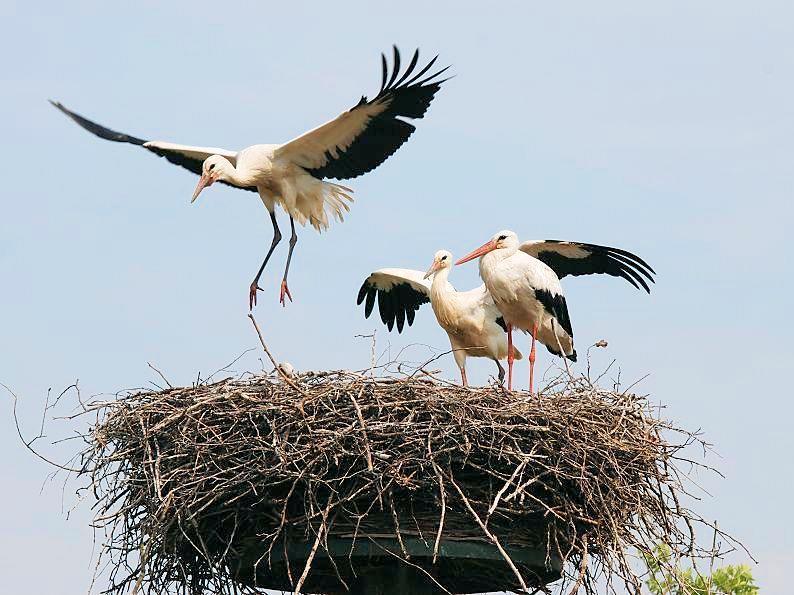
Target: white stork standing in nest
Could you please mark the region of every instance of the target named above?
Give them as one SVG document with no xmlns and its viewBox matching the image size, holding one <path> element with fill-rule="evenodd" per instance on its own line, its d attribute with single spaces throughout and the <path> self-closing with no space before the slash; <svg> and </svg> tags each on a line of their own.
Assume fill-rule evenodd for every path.
<svg viewBox="0 0 794 595">
<path fill-rule="evenodd" d="M 607 274 L 624 278 L 637 288 L 641 287 L 650 293 L 649 281 L 653 284 L 655 271 L 641 258 L 625 250 L 590 244 L 549 240 L 519 242 L 517 235 L 513 231 L 505 230 L 494 235 L 490 241 L 459 260 L 456 265 L 478 258 L 480 275 L 506 323 L 508 346 L 508 388 L 512 390 L 512 359 L 509 355 L 512 344 L 512 329 L 515 327 L 531 334 L 529 390 L 533 393 L 534 367 L 537 339 L 552 353 L 576 361 L 576 353 L 573 343 L 573 331 L 560 279 L 568 275 Z"/>
<path fill-rule="evenodd" d="M 486 357 L 496 362 L 500 383 L 506 374 L 499 360 L 508 357 L 505 322 L 484 285 L 469 291 L 459 292 L 449 283 L 448 278 L 453 260 L 452 253 L 441 249 L 435 255 L 431 266 L 426 273 L 414 270 L 390 268 L 375 271 L 366 279 L 360 289 L 357 301 L 359 305 L 365 302 L 365 317 L 370 317 L 377 299 L 381 319 L 391 332 L 396 324 L 398 332 L 402 332 L 405 322 L 411 325 L 414 320 L 415 312 L 422 304 L 430 302 L 439 325 L 447 332 L 456 363 L 460 370 L 463 386 L 468 386 L 465 366 L 467 357 Z M 522 359 L 521 353 L 514 349 L 514 359 Z"/>
<path fill-rule="evenodd" d="M 413 133 L 415 126 L 404 119 L 421 119 L 443 81 L 438 77 L 449 67 L 427 74 L 436 62 L 437 56 L 421 68 L 417 68 L 419 57 L 418 49 L 401 75 L 400 53 L 395 46 L 391 75 L 385 58 L 382 54 L 382 80 L 380 92 L 370 101 L 364 95 L 356 105 L 336 118 L 284 144 L 257 144 L 238 151 L 207 147 L 189 146 L 160 141 L 149 141 L 108 129 L 69 110 L 56 101 L 52 104 L 88 131 L 106 140 L 138 145 L 201 176 L 191 201 L 195 201 L 202 190 L 216 181 L 242 189 L 258 192 L 270 215 L 274 233 L 272 243 L 250 287 L 249 308 L 255 306 L 259 279 L 281 236 L 275 214 L 275 205 L 279 204 L 290 216 L 291 236 L 284 274 L 281 285 L 280 302 L 285 306 L 285 295 L 292 300 L 286 281 L 296 240 L 295 221 L 302 225 L 309 223 L 319 231 L 328 228 L 330 216 L 341 221 L 352 200 L 351 189 L 324 179 L 351 179 L 371 171 L 393 154 Z"/>
</svg>

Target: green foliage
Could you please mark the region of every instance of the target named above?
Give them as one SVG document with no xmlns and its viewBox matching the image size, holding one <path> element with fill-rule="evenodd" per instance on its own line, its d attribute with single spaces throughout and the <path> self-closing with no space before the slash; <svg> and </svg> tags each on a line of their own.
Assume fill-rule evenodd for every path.
<svg viewBox="0 0 794 595">
<path fill-rule="evenodd" d="M 672 552 L 666 545 L 661 545 L 656 548 L 655 556 L 646 556 L 645 562 L 651 575 L 645 583 L 652 595 L 758 595 L 759 589 L 755 584 L 750 567 L 746 565 L 730 565 L 716 569 L 709 575 L 704 575 L 693 568 L 685 568 L 671 565 Z"/>
</svg>

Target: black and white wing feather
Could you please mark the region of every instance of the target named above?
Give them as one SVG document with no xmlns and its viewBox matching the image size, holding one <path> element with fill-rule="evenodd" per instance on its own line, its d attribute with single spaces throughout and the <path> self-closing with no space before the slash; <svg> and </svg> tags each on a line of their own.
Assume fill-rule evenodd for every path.
<svg viewBox="0 0 794 595">
<path fill-rule="evenodd" d="M 650 293 L 648 282 L 654 283 L 655 271 L 641 258 L 627 251 L 621 249 L 591 244 L 553 240 L 529 240 L 519 246 L 520 250 L 542 261 L 554 271 L 560 279 L 569 275 L 574 276 L 596 274 L 607 274 L 625 279 L 637 289 L 641 287 Z"/>
<path fill-rule="evenodd" d="M 423 272 L 406 269 L 387 268 L 373 272 L 363 283 L 358 294 L 357 305 L 365 304 L 365 317 L 369 317 L 377 300 L 381 320 L 391 332 L 395 325 L 399 333 L 403 330 L 406 321 L 410 326 L 414 321 L 415 313 L 421 305 L 430 302 L 430 281 L 423 279 Z"/>
<path fill-rule="evenodd" d="M 125 133 L 114 131 L 88 119 L 68 109 L 59 102 L 51 101 L 51 104 L 83 128 L 95 135 L 106 140 L 131 144 L 145 148 L 157 155 L 196 174 L 201 175 L 203 162 L 209 157 L 216 154 L 227 158 L 235 166 L 237 153 L 226 149 L 210 147 L 198 147 L 178 144 L 161 141 L 148 141 Z M 256 191 L 256 188 L 243 188 L 249 190 Z"/>
<path fill-rule="evenodd" d="M 377 167 L 393 154 L 413 133 L 415 126 L 403 118 L 421 119 L 425 113 L 444 80 L 438 78 L 449 66 L 428 75 L 438 56 L 417 71 L 420 51 L 416 50 L 407 68 L 401 75 L 400 52 L 394 47 L 393 67 L 390 75 L 385 55 L 382 55 L 382 82 L 380 92 L 370 101 L 365 95 L 353 108 L 323 125 L 308 132 L 278 148 L 273 157 L 298 165 L 317 178 L 351 179 L 366 173 Z"/>
</svg>

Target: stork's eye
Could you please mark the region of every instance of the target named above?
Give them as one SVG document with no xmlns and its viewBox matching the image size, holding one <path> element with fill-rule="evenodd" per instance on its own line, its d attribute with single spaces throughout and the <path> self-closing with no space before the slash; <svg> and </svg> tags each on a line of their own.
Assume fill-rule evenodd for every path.
<svg viewBox="0 0 794 595">
<path fill-rule="evenodd" d="M 447 256 L 445 255 L 441 257 L 441 259 L 442 261 L 447 259 Z"/>
<path fill-rule="evenodd" d="M 506 235 L 503 235 L 499 236 L 498 240 L 504 240 L 508 237 Z"/>
<path fill-rule="evenodd" d="M 215 164 L 214 163 L 210 165 L 209 168 L 210 171 L 214 169 L 215 168 Z"/>
</svg>

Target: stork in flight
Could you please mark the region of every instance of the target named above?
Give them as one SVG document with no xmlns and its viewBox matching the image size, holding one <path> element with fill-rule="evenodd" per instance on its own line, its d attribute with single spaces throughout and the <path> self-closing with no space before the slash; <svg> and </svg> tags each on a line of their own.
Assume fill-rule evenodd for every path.
<svg viewBox="0 0 794 595">
<path fill-rule="evenodd" d="M 371 171 L 393 154 L 413 133 L 415 126 L 403 118 L 421 119 L 444 80 L 438 78 L 449 66 L 427 75 L 436 62 L 438 55 L 418 70 L 419 50 L 415 51 L 405 71 L 401 73 L 400 55 L 395 45 L 391 75 L 385 57 L 382 53 L 382 79 L 380 92 L 370 101 L 364 95 L 357 104 L 336 118 L 284 144 L 258 144 L 236 151 L 210 147 L 189 146 L 160 141 L 149 141 L 108 129 L 69 110 L 57 101 L 51 103 L 85 129 L 103 139 L 141 146 L 158 155 L 201 176 L 192 197 L 193 203 L 204 188 L 218 182 L 258 193 L 269 213 L 273 228 L 273 240 L 263 262 L 250 286 L 249 309 L 255 305 L 259 279 L 281 237 L 275 214 L 275 205 L 279 204 L 290 216 L 291 237 L 280 293 L 280 303 L 285 306 L 285 296 L 293 301 L 286 282 L 296 241 L 295 220 L 301 225 L 310 224 L 319 231 L 327 229 L 330 217 L 342 220 L 352 201 L 351 189 L 324 179 L 351 179 Z"/>
<path fill-rule="evenodd" d="M 640 257 L 621 249 L 583 243 L 548 240 L 520 242 L 513 231 L 505 230 L 494 235 L 489 241 L 455 263 L 461 264 L 479 257 L 480 275 L 505 321 L 508 341 L 508 388 L 512 390 L 512 329 L 515 327 L 531 334 L 529 391 L 533 393 L 534 365 L 536 357 L 536 339 L 543 343 L 551 353 L 577 361 L 573 343 L 573 331 L 560 279 L 568 275 L 606 274 L 624 278 L 636 288 L 642 288 L 650 294 L 649 280 L 653 284 L 655 271 Z"/>
<path fill-rule="evenodd" d="M 426 273 L 414 270 L 389 268 L 376 271 L 369 275 L 360 288 L 357 301 L 359 305 L 365 302 L 365 317 L 370 317 L 377 299 L 381 319 L 391 332 L 396 323 L 398 332 L 402 332 L 405 322 L 409 325 L 413 323 L 416 310 L 424 303 L 430 302 L 439 325 L 447 332 L 456 363 L 460 370 L 463 387 L 468 385 L 465 366 L 467 357 L 488 357 L 497 364 L 499 381 L 503 381 L 505 372 L 499 360 L 508 356 L 505 322 L 484 285 L 465 292 L 457 292 L 448 280 L 453 260 L 452 253 L 441 249 L 435 255 L 431 266 Z M 515 350 L 513 359 L 522 359 L 521 353 Z M 432 283 L 427 280 L 433 276 Z"/>
</svg>

